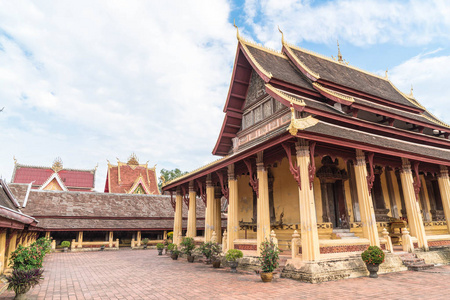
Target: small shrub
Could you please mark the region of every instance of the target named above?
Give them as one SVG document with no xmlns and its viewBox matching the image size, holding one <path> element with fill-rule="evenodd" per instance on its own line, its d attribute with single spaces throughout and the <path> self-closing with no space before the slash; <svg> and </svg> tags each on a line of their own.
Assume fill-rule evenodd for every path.
<svg viewBox="0 0 450 300">
<path fill-rule="evenodd" d="M 169 232 L 167 235 L 167 238 L 173 240 L 173 232 Z"/>
<path fill-rule="evenodd" d="M 141 239 L 143 240 L 141 241 L 143 245 L 147 245 L 149 241 L 149 239 L 147 238 L 143 238 L 145 239 Z"/>
<path fill-rule="evenodd" d="M 190 237 L 185 237 L 181 243 L 182 249 L 181 251 L 185 254 L 189 256 L 191 256 L 193 251 L 195 248 L 195 246 L 194 239 Z"/>
<path fill-rule="evenodd" d="M 6 278 L 8 283 L 8 290 L 12 290 L 17 294 L 23 294 L 29 291 L 33 287 L 38 284 L 42 275 L 43 270 L 39 268 L 36 269 L 24 270 L 17 269 L 13 270 L 12 274 Z"/>
<path fill-rule="evenodd" d="M 267 241 L 262 242 L 260 247 L 261 253 L 261 257 L 260 255 L 259 260 L 261 264 L 262 272 L 266 273 L 270 273 L 272 272 L 278 267 L 279 251 L 275 244 L 271 241 Z"/>
<path fill-rule="evenodd" d="M 30 247 L 36 247 L 39 252 L 41 252 L 41 255 L 44 256 L 51 251 L 51 240 L 48 238 L 43 237 L 41 238 L 40 238 L 30 245 Z"/>
<path fill-rule="evenodd" d="M 169 244 L 168 244 L 167 248 L 169 251 L 173 251 L 176 247 L 177 248 L 176 244 L 171 243 Z"/>
<path fill-rule="evenodd" d="M 159 251 L 160 250 L 164 249 L 164 244 L 162 243 L 157 243 L 156 247 Z"/>
<path fill-rule="evenodd" d="M 27 270 L 38 269 L 42 267 L 42 264 L 45 253 L 41 252 L 35 247 L 26 247 L 19 245 L 17 249 L 11 253 L 10 263 L 9 264 L 13 269 L 18 270 Z"/>
<path fill-rule="evenodd" d="M 210 259 L 219 255 L 221 250 L 219 245 L 217 243 L 211 242 L 204 242 L 199 246 L 198 250 L 201 254 L 205 256 L 206 259 Z"/>
<path fill-rule="evenodd" d="M 366 264 L 380 264 L 384 262 L 385 255 L 382 249 L 377 246 L 371 246 L 361 254 L 361 256 L 363 260 Z"/>
<path fill-rule="evenodd" d="M 226 260 L 229 261 L 235 261 L 239 258 L 242 258 L 243 256 L 243 252 L 237 249 L 231 249 L 227 251 L 226 256 Z"/>
<path fill-rule="evenodd" d="M 62 243 L 61 241 L 61 246 L 65 248 L 68 247 L 66 248 L 70 247 L 71 243 L 68 241 L 63 241 Z"/>
</svg>

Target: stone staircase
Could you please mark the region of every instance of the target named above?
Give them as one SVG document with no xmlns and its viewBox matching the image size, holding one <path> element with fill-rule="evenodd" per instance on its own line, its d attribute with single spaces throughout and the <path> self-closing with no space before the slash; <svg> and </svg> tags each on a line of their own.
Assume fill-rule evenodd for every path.
<svg viewBox="0 0 450 300">
<path fill-rule="evenodd" d="M 341 239 L 359 239 L 359 237 L 355 236 L 356 235 L 352 232 L 350 232 L 350 229 L 333 229 L 333 234 L 336 238 Z"/>
<path fill-rule="evenodd" d="M 415 271 L 419 271 L 429 269 L 434 267 L 434 264 L 429 264 L 425 263 L 424 259 L 418 258 L 416 254 L 412 253 L 407 253 L 405 254 L 401 254 L 399 255 L 403 263 L 408 269 L 409 270 Z"/>
</svg>

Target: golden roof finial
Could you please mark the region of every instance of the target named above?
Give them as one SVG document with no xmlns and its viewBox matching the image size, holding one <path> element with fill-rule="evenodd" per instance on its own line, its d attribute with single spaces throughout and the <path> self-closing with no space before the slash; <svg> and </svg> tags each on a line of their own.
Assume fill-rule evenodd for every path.
<svg viewBox="0 0 450 300">
<path fill-rule="evenodd" d="M 57 173 L 63 169 L 63 165 L 62 161 L 60 157 L 56 157 L 54 161 L 52 166 L 52 170 Z"/>
<path fill-rule="evenodd" d="M 97 171 L 98 167 L 98 163 L 97 163 L 94 170 Z M 109 161 L 108 162 L 109 164 Z"/>
<path fill-rule="evenodd" d="M 385 72 L 385 78 L 388 79 L 388 67 Z"/>
<path fill-rule="evenodd" d="M 278 31 L 281 33 L 282 37 L 282 45 L 284 45 L 285 44 L 283 31 L 281 30 L 279 26 L 278 27 Z"/>
<path fill-rule="evenodd" d="M 341 53 L 339 43 L 337 39 L 338 54 L 338 60 L 339 62 L 343 62 L 343 59 Z"/>
<path fill-rule="evenodd" d="M 409 96 L 412 98 L 414 98 L 413 91 L 413 86 L 411 83 L 411 88 Z"/>
<path fill-rule="evenodd" d="M 238 40 L 240 40 L 240 36 L 238 27 L 235 23 L 235 18 L 233 21 L 233 25 L 236 29 L 237 31 L 236 35 Z"/>
<path fill-rule="evenodd" d="M 13 156 L 14 164 L 15 165 L 17 165 L 17 158 L 16 160 L 15 156 Z"/>
<path fill-rule="evenodd" d="M 130 156 L 127 163 L 129 165 L 139 165 L 139 162 L 137 157 L 135 153 L 133 152 Z"/>
</svg>

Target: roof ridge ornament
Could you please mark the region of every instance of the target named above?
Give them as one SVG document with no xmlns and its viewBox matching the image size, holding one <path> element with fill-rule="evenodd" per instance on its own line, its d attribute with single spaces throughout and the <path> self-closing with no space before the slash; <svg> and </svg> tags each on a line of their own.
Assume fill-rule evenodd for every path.
<svg viewBox="0 0 450 300">
<path fill-rule="evenodd" d="M 337 39 L 338 54 L 338 60 L 339 62 L 343 62 L 342 55 L 340 49 L 339 43 Z"/>
<path fill-rule="evenodd" d="M 63 163 L 60 157 L 56 157 L 54 161 L 52 166 L 52 170 L 56 173 L 57 173 L 63 169 Z"/>
<path fill-rule="evenodd" d="M 413 86 L 411 83 L 411 88 L 410 92 L 409 97 L 414 98 L 413 91 Z"/>
<path fill-rule="evenodd" d="M 385 72 L 385 79 L 388 79 L 388 70 L 389 72 L 388 67 Z"/>
<path fill-rule="evenodd" d="M 284 35 L 283 31 L 282 31 L 278 25 L 276 26 L 278 26 L 278 30 L 281 34 L 282 35 L 282 39 L 281 42 L 282 40 L 282 45 L 284 45 L 285 44 Z"/>
<path fill-rule="evenodd" d="M 238 40 L 241 40 L 239 32 L 239 28 L 238 27 L 235 23 L 235 18 L 233 21 L 233 25 L 236 29 L 236 36 Z"/>
<path fill-rule="evenodd" d="M 15 158 L 15 154 L 13 157 L 14 163 L 14 165 L 17 165 L 17 159 Z"/>
<path fill-rule="evenodd" d="M 291 101 L 290 105 L 291 115 L 291 121 L 289 126 L 287 129 L 291 135 L 296 136 L 298 131 L 299 130 L 303 130 L 310 127 L 314 126 L 320 121 L 311 115 L 310 115 L 304 118 L 301 118 L 297 119 L 295 113 L 295 109 L 293 104 Z"/>
</svg>

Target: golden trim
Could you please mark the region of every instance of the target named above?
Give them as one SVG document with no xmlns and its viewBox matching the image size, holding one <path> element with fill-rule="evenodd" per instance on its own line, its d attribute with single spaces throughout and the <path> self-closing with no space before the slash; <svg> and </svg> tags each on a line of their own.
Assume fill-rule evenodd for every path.
<svg viewBox="0 0 450 300">
<path fill-rule="evenodd" d="M 359 68 L 351 65 L 345 64 L 339 63 L 341 62 L 336 61 L 331 58 L 313 51 L 306 49 L 287 43 L 284 44 L 291 48 L 320 58 L 324 59 L 339 65 L 347 67 L 366 74 L 380 79 L 387 80 L 387 79 L 379 75 Z"/>
<path fill-rule="evenodd" d="M 433 114 L 427 110 L 425 109 L 426 112 L 430 114 L 430 115 L 434 117 L 432 118 L 431 118 L 425 115 L 421 115 L 421 116 L 430 121 L 442 126 L 450 128 L 450 125 L 441 121 Z M 434 118 L 436 119 L 433 119 Z"/>
<path fill-rule="evenodd" d="M 319 120 L 315 118 L 311 115 L 307 117 L 303 118 L 297 119 L 295 115 L 295 109 L 291 103 L 290 109 L 291 111 L 291 121 L 289 127 L 286 129 L 291 135 L 296 136 L 298 132 L 298 130 L 303 130 L 307 128 L 315 126 L 319 121 Z"/>
<path fill-rule="evenodd" d="M 353 97 L 342 94 L 327 88 L 323 86 L 316 82 L 313 82 L 312 85 L 316 88 L 324 92 L 332 95 L 344 101 L 351 102 L 353 103 L 355 101 Z"/>
<path fill-rule="evenodd" d="M 243 48 L 246 52 L 251 61 L 253 62 L 256 67 L 257 68 L 267 77 L 270 79 L 272 78 L 272 74 L 264 69 L 259 63 L 253 56 L 249 50 L 248 49 L 246 45 L 246 44 L 241 42 L 241 44 Z"/>
<path fill-rule="evenodd" d="M 416 101 L 418 100 L 412 99 L 398 89 L 390 80 L 386 79 L 395 90 L 407 100 L 412 104 L 424 110 L 426 110 L 426 108 L 421 105 Z"/>
<path fill-rule="evenodd" d="M 310 75 L 317 80 L 320 79 L 320 75 L 317 73 L 313 71 L 297 57 L 298 56 L 294 54 L 290 48 L 290 45 L 286 43 L 282 43 L 285 48 L 291 55 L 295 61 L 297 63 Z"/>
<path fill-rule="evenodd" d="M 300 106 L 306 106 L 305 102 L 301 99 L 299 99 L 289 95 L 282 91 L 276 88 L 269 84 L 265 84 L 265 87 L 291 103 L 293 103 Z"/>
</svg>

